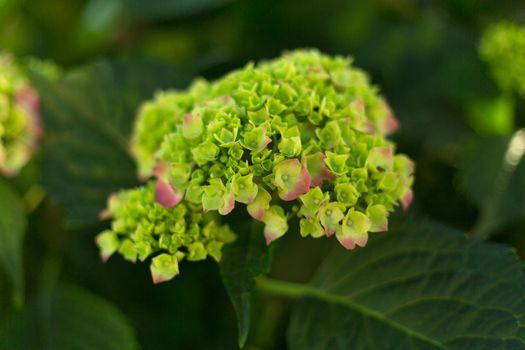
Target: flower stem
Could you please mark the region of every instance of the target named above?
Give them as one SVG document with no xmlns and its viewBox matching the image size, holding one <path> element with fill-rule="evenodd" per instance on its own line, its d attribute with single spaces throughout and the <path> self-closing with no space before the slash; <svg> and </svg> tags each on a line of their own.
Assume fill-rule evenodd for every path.
<svg viewBox="0 0 525 350">
<path fill-rule="evenodd" d="M 265 276 L 257 277 L 256 284 L 257 289 L 261 291 L 266 293 L 284 297 L 289 298 L 296 299 L 305 296 L 311 292 L 309 286 L 303 284 L 277 280 Z"/>
</svg>

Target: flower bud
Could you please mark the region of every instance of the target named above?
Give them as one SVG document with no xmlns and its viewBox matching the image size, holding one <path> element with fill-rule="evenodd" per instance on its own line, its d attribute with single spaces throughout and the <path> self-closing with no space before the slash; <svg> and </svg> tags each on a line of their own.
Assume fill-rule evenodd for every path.
<svg viewBox="0 0 525 350">
<path fill-rule="evenodd" d="M 298 159 L 289 159 L 281 162 L 275 166 L 275 173 L 274 184 L 278 189 L 280 198 L 286 201 L 294 200 L 304 193 L 306 193 L 309 189 L 311 180 L 308 172 L 304 166 Z"/>
<path fill-rule="evenodd" d="M 152 278 L 155 284 L 162 282 L 167 281 L 179 274 L 179 270 L 177 257 L 167 254 L 160 254 L 152 259 L 150 267 Z"/>
<path fill-rule="evenodd" d="M 255 219 L 259 221 L 263 221 L 265 217 L 266 213 L 270 207 L 271 196 L 263 187 L 259 186 L 258 189 L 257 194 L 253 201 L 247 205 L 247 210 L 250 215 Z"/>
<path fill-rule="evenodd" d="M 282 207 L 274 205 L 269 208 L 270 209 L 266 212 L 263 221 L 265 223 L 264 234 L 268 246 L 271 242 L 285 234 L 288 229 L 287 218 Z"/>
<path fill-rule="evenodd" d="M 368 240 L 368 232 L 371 227 L 371 222 L 368 216 L 358 211 L 351 210 L 346 215 L 341 226 L 337 228 L 336 236 L 339 242 L 347 249 L 354 249 L 355 245 L 362 247 L 364 247 Z"/>
<path fill-rule="evenodd" d="M 242 176 L 239 174 L 235 174 L 232 179 L 232 185 L 235 196 L 235 200 L 242 203 L 248 204 L 252 202 L 255 198 L 257 194 L 258 190 L 257 186 L 253 181 L 253 174 Z"/>
</svg>

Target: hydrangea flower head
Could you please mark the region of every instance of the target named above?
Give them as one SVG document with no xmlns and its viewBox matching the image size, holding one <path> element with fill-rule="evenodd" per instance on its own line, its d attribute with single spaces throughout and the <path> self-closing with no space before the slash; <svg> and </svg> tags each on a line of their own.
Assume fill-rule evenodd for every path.
<svg viewBox="0 0 525 350">
<path fill-rule="evenodd" d="M 37 92 L 33 89 L 24 73 L 10 54 L 0 54 L 0 172 L 6 176 L 14 176 L 27 163 L 36 147 L 38 138 L 42 135 L 42 130 L 39 112 L 39 98 Z"/>
<path fill-rule="evenodd" d="M 408 157 L 395 153 L 395 145 L 385 137 L 397 128 L 398 124 L 389 106 L 361 70 L 352 67 L 350 58 L 326 56 L 314 50 L 298 50 L 271 61 L 248 65 L 214 82 L 196 80 L 187 91 L 162 92 L 142 106 L 137 119 L 131 149 L 138 163 L 141 178 L 153 178 L 154 184 L 119 195 L 118 208 L 125 208 L 126 215 L 110 206 L 109 212 L 114 218 L 113 229 L 102 234 L 98 240 L 104 257 L 120 249 L 124 243 L 142 251 L 141 259 L 156 254 L 151 267 L 165 278 L 178 274 L 178 256 L 187 256 L 190 245 L 178 244 L 170 249 L 160 247 L 160 237 L 185 237 L 186 231 L 172 232 L 172 227 L 179 225 L 202 227 L 201 221 L 188 220 L 188 215 L 212 222 L 225 233 L 212 241 L 219 246 L 232 240 L 233 235 L 226 226 L 219 225 L 234 210 L 242 210 L 265 225 L 264 234 L 268 245 L 288 232 L 289 220 L 299 219 L 301 236 L 321 237 L 334 235 L 346 249 L 365 246 L 370 232 L 380 232 L 388 230 L 388 216 L 399 203 L 406 208 L 412 200 L 413 164 Z M 150 233 L 145 236 L 138 235 L 136 222 L 144 222 Z M 140 204 L 129 205 L 131 195 L 140 197 Z M 198 244 L 202 236 L 194 235 L 191 244 Z M 203 241 L 203 258 L 207 253 L 207 241 Z M 122 220 L 131 222 L 132 226 L 121 226 Z M 163 214 L 152 220 L 153 212 Z M 185 210 L 184 220 L 177 212 Z"/>
</svg>

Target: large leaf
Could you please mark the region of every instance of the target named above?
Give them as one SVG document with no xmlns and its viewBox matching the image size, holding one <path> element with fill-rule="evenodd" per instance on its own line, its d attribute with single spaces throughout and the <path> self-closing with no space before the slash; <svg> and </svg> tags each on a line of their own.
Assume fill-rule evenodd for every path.
<svg viewBox="0 0 525 350">
<path fill-rule="evenodd" d="M 40 295 L 35 302 L 27 307 L 22 313 L 14 314 L 0 326 L 0 348 L 4 349 L 67 350 L 71 349 L 80 350 L 89 350 L 93 349 L 102 350 L 129 350 L 138 348 L 133 332 L 125 317 L 112 305 L 103 299 L 75 287 L 56 287 Z"/>
<path fill-rule="evenodd" d="M 519 218 L 525 217 L 525 160 L 523 156 L 525 149 L 525 130 L 519 130 L 513 136 L 481 139 L 471 143 L 466 150 L 460 174 L 461 184 L 466 193 L 480 209 L 480 218 L 473 233 L 482 237 L 487 237 L 501 226 L 508 224 Z"/>
<path fill-rule="evenodd" d="M 290 349 L 382 349 L 399 350 L 414 349 L 525 349 L 525 328 L 523 316 L 525 312 L 525 277 L 522 264 L 511 250 L 502 246 L 477 240 L 469 240 L 460 233 L 432 223 L 414 224 L 399 224 L 389 233 L 374 237 L 366 248 L 350 252 L 339 249 L 327 258 L 309 285 L 296 286 L 306 297 L 295 306 L 292 316 L 288 336 Z"/>
<path fill-rule="evenodd" d="M 255 286 L 255 278 L 268 270 L 270 265 L 270 258 L 269 251 L 262 232 L 262 225 L 253 220 L 251 226 L 252 230 L 246 230 L 247 224 L 244 229 L 236 230 L 238 237 L 236 242 L 224 248 L 224 253 L 220 263 L 220 269 L 222 278 L 235 310 L 238 322 L 238 338 L 239 346 L 243 347 L 247 338 L 250 325 L 250 310 L 251 294 Z"/>
<path fill-rule="evenodd" d="M 140 62 L 117 63 L 99 62 L 71 72 L 59 81 L 51 82 L 38 77 L 34 79 L 41 95 L 45 130 L 43 168 L 43 183 L 53 199 L 64 206 L 67 218 L 71 226 L 80 226 L 95 223 L 100 210 L 104 208 L 108 194 L 116 190 L 132 186 L 137 182 L 137 178 L 134 163 L 128 153 L 128 142 L 137 107 L 143 100 L 151 97 L 157 89 L 178 87 L 188 81 L 189 70 L 185 73 L 169 65 Z"/>
<path fill-rule="evenodd" d="M 27 223 L 23 203 L 21 199 L 18 195 L 4 180 L 0 179 L 0 268 L 4 269 L 12 285 L 14 301 L 16 305 L 20 306 L 23 300 L 24 292 L 24 279 L 22 261 L 22 245 Z"/>
</svg>

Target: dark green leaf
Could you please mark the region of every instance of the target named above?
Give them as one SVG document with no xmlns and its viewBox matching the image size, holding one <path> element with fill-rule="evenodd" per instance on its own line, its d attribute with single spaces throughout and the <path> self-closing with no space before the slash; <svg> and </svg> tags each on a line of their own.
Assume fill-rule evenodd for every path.
<svg viewBox="0 0 525 350">
<path fill-rule="evenodd" d="M 174 1 L 152 0 L 126 0 L 126 6 L 135 18 L 152 19 L 168 19 L 182 18 L 210 10 L 215 9 L 235 0 L 182 0 Z"/>
<path fill-rule="evenodd" d="M 268 271 L 270 264 L 270 257 L 268 248 L 265 243 L 264 237 L 262 233 L 262 225 L 253 220 L 252 230 L 236 230 L 238 237 L 236 242 L 224 248 L 224 253 L 220 265 L 221 274 L 226 288 L 237 315 L 239 333 L 238 338 L 239 346 L 243 347 L 247 339 L 250 323 L 250 310 L 251 294 L 255 286 L 255 278 Z"/>
<path fill-rule="evenodd" d="M 67 74 L 62 80 L 51 82 L 35 76 L 35 81 L 41 95 L 46 137 L 45 137 L 42 166 L 43 170 L 43 183 L 53 199 L 64 206 L 67 218 L 72 226 L 90 225 L 97 222 L 97 215 L 104 207 L 108 194 L 116 190 L 132 186 L 138 182 L 134 163 L 128 154 L 128 142 L 137 107 L 143 100 L 151 97 L 156 90 L 171 87 L 178 87 L 188 81 L 188 70 L 183 74 L 180 69 L 175 69 L 171 66 L 146 62 L 115 63 L 99 62 Z"/>
<path fill-rule="evenodd" d="M 34 303 L 30 305 L 21 313 L 15 314 L 0 326 L 0 348 L 4 349 L 67 350 L 71 349 L 80 350 L 114 350 L 129 350 L 138 348 L 133 332 L 125 317 L 114 306 L 102 299 L 83 290 L 73 287 L 56 287 L 40 295 Z"/>
<path fill-rule="evenodd" d="M 525 161 L 522 156 L 525 151 L 525 130 L 519 130 L 514 135 L 507 137 L 481 139 L 469 145 L 466 150 L 460 176 L 462 186 L 466 193 L 480 209 L 480 218 L 473 233 L 482 237 L 487 237 L 498 227 L 511 223 L 515 220 L 525 216 Z"/>
<path fill-rule="evenodd" d="M 525 312 L 525 276 L 520 262 L 510 249 L 478 240 L 469 240 L 459 232 L 431 223 L 414 224 L 410 223 L 398 223 L 390 233 L 375 236 L 365 249 L 350 252 L 339 249 L 329 256 L 317 272 L 310 285 L 300 287 L 307 296 L 296 305 L 292 315 L 288 338 L 291 349 L 393 349 L 525 349 L 525 327 L 522 316 Z"/>
<path fill-rule="evenodd" d="M 13 287 L 14 304 L 20 306 L 23 301 L 24 291 L 24 279 L 22 261 L 22 245 L 27 223 L 23 202 L 19 196 L 4 180 L 0 179 L 0 265 L 5 271 Z"/>
</svg>

